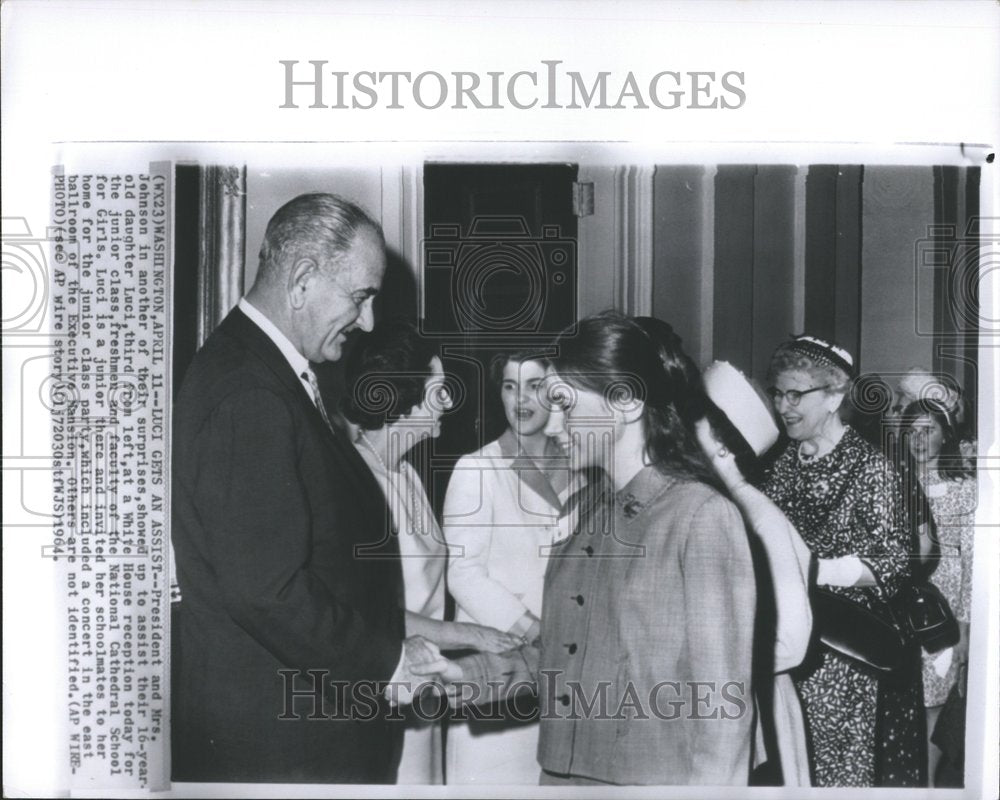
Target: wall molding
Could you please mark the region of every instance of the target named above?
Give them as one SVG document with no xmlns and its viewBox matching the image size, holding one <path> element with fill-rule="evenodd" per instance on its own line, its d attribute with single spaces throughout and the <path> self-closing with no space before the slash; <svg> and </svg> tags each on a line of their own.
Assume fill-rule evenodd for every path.
<svg viewBox="0 0 1000 800">
<path fill-rule="evenodd" d="M 246 209 L 246 166 L 202 166 L 200 173 L 198 295 L 197 324 L 197 347 L 201 346 L 210 334 L 242 297 L 245 268 Z"/>
<path fill-rule="evenodd" d="M 655 166 L 633 166 L 616 167 L 614 180 L 615 258 L 614 307 L 623 313 L 636 316 L 652 313 L 653 269 L 653 181 Z"/>
</svg>

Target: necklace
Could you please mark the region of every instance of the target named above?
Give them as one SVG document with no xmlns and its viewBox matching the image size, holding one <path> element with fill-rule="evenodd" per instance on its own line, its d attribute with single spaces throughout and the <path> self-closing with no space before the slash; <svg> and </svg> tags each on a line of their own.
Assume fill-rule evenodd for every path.
<svg viewBox="0 0 1000 800">
<path fill-rule="evenodd" d="M 385 461 L 382 456 L 363 430 L 360 430 L 360 437 L 366 446 L 373 454 L 382 468 L 388 475 L 389 469 Z"/>
<path fill-rule="evenodd" d="M 417 497 L 417 489 L 415 485 L 416 475 L 407 472 L 406 476 L 400 475 L 407 483 L 407 494 L 409 506 L 409 526 L 411 535 L 422 536 L 426 533 L 424 511 L 424 507 L 419 501 Z"/>
<path fill-rule="evenodd" d="M 801 442 L 797 450 L 799 460 L 803 463 L 809 463 L 813 461 L 817 458 L 818 448 L 808 453 Z"/>
<path fill-rule="evenodd" d="M 365 445 L 373 454 L 386 475 L 386 486 L 387 492 L 391 491 L 399 501 L 398 481 L 406 481 L 407 506 L 406 516 L 410 535 L 422 536 L 425 532 L 424 509 L 418 501 L 412 476 L 403 474 L 402 463 L 397 471 L 390 472 L 385 461 L 374 445 L 363 430 L 359 433 L 361 439 Z M 395 518 L 400 519 L 398 512 Z"/>
</svg>

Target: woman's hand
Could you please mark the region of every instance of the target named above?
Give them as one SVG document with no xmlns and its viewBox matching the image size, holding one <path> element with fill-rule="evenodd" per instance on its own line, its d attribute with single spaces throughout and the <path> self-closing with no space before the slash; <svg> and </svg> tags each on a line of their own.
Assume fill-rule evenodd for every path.
<svg viewBox="0 0 1000 800">
<path fill-rule="evenodd" d="M 456 661 L 442 657 L 436 661 L 417 664 L 411 667 L 410 671 L 415 675 L 439 682 L 447 690 L 451 689 L 451 684 L 461 681 L 463 677 L 463 671 L 458 661 Z"/>
<path fill-rule="evenodd" d="M 443 650 L 473 649 L 478 651 L 499 653 L 519 647 L 522 641 L 519 636 L 475 623 L 451 622 L 430 618 L 410 611 L 405 611 L 407 636 L 419 635 Z"/>
<path fill-rule="evenodd" d="M 454 645 L 455 649 L 464 648 L 469 648 L 485 652 L 501 653 L 516 648 L 522 643 L 519 637 L 490 627 L 473 623 L 456 622 L 451 624 L 455 627 L 455 636 L 457 644 Z"/>
<path fill-rule="evenodd" d="M 438 692 L 446 698 L 450 707 L 454 709 L 461 708 L 476 697 L 475 692 L 470 699 L 466 690 L 470 688 L 468 681 L 460 661 L 445 659 L 442 667 L 427 668 L 422 677 L 429 681 L 433 682 Z M 419 674 L 423 668 L 418 666 L 414 671 Z"/>
<path fill-rule="evenodd" d="M 423 634 L 431 638 L 442 650 L 459 650 L 470 649 L 482 652 L 501 653 L 516 648 L 523 643 L 520 637 L 491 627 L 469 622 L 451 622 L 437 621 L 433 632 Z"/>
</svg>

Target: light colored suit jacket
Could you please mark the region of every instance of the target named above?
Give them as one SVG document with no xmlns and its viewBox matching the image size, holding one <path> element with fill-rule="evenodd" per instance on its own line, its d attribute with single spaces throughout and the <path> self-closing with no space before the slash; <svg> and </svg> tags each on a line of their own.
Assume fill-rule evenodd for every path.
<svg viewBox="0 0 1000 800">
<path fill-rule="evenodd" d="M 450 551 L 448 574 L 449 590 L 458 604 L 458 619 L 472 621 L 507 631 L 528 611 L 540 617 L 545 570 L 552 545 L 559 537 L 558 518 L 568 490 L 568 463 L 554 451 L 546 457 L 553 469 L 555 488 L 531 460 L 518 452 L 517 439 L 509 430 L 499 439 L 460 459 L 451 477 L 444 506 L 443 529 Z"/>
</svg>

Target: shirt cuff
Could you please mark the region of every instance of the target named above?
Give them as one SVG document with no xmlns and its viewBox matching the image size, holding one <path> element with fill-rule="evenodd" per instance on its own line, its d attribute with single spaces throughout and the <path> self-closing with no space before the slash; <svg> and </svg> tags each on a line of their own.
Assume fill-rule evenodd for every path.
<svg viewBox="0 0 1000 800">
<path fill-rule="evenodd" d="M 523 637 L 531 627 L 537 618 L 529 611 L 525 611 L 524 614 L 509 627 L 507 632 L 519 637 Z"/>
<path fill-rule="evenodd" d="M 401 650 L 400 658 L 394 671 L 387 685 L 383 691 L 383 696 L 387 699 L 391 700 L 396 696 L 392 690 L 403 680 L 405 656 L 406 649 L 404 644 Z"/>
</svg>

